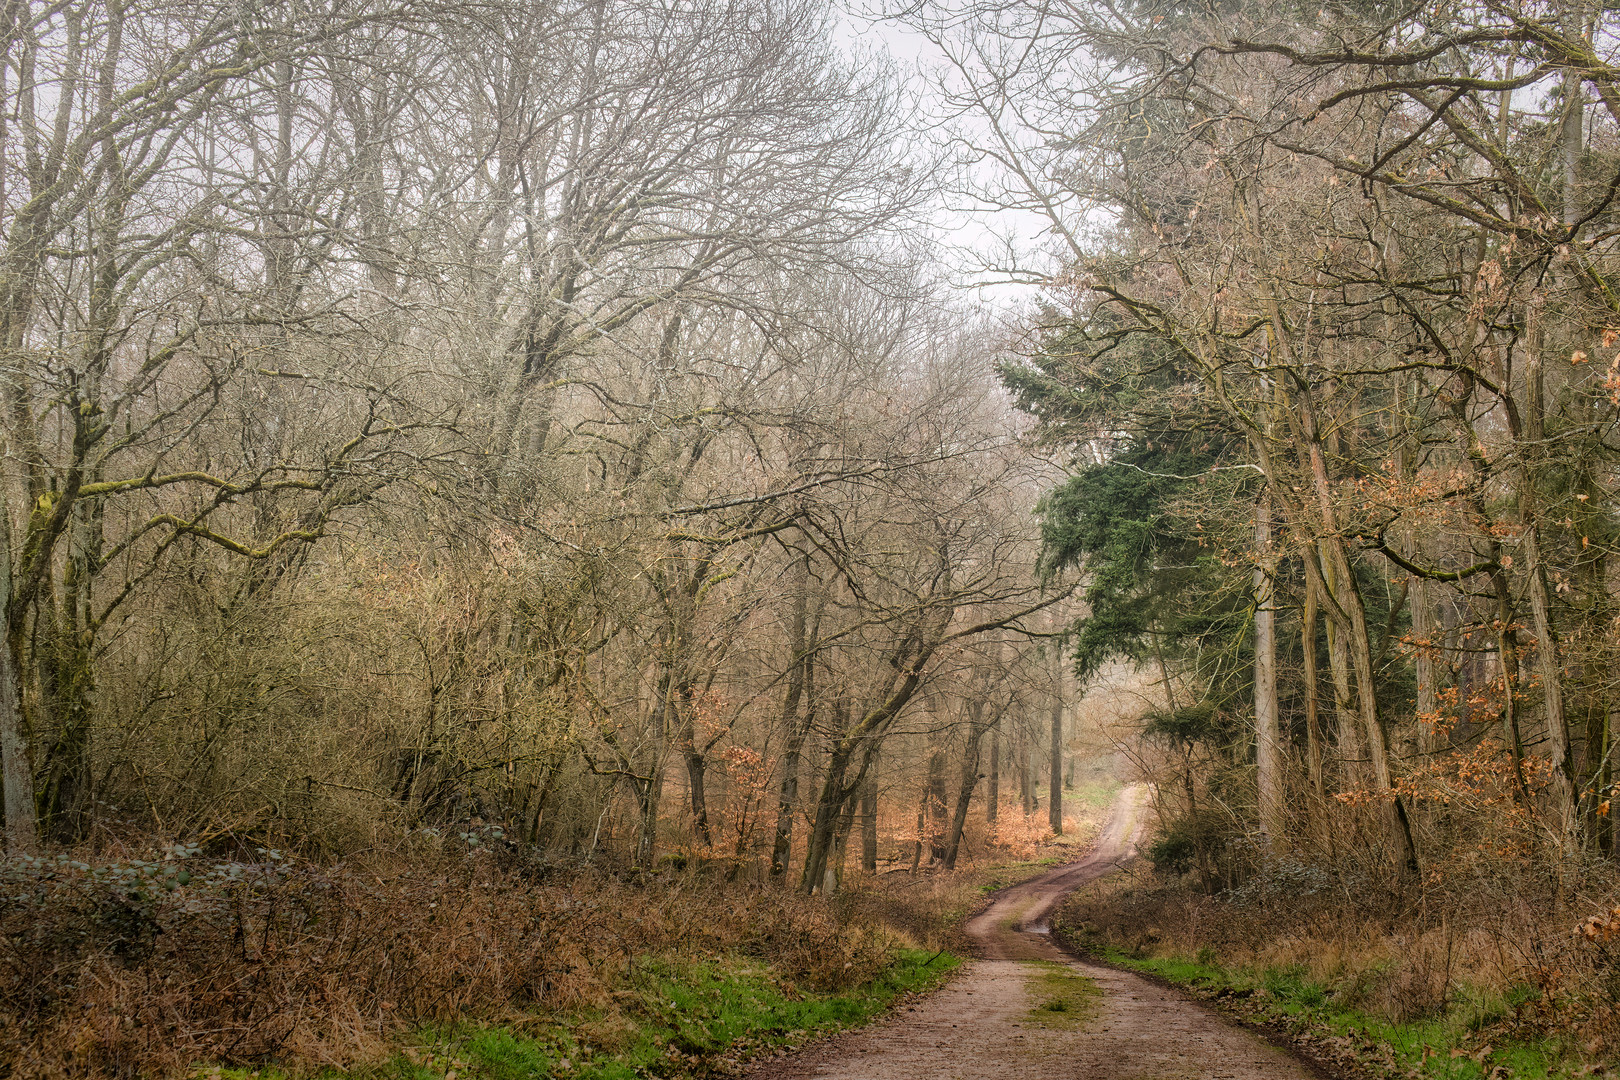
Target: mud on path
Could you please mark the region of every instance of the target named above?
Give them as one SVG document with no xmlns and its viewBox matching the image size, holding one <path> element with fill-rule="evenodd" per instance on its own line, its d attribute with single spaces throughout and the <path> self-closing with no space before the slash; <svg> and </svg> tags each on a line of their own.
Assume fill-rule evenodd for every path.
<svg viewBox="0 0 1620 1080">
<path fill-rule="evenodd" d="M 1021 1075 L 1046 1080 L 1300 1080 L 1317 1075 L 1309 1067 L 1255 1035 L 1225 1023 L 1207 1009 L 1136 976 L 1074 959 L 1052 943 L 1046 919 L 1068 891 L 1105 873 L 1133 853 L 1142 829 L 1145 790 L 1131 787 L 1121 795 L 1093 851 L 1084 859 L 1000 892 L 993 905 L 966 925 L 981 954 L 944 988 L 868 1028 L 844 1034 L 787 1057 L 756 1064 L 746 1075 L 751 1080 L 1002 1080 Z M 1083 1005 L 1050 1012 L 1065 982 L 1082 991 Z"/>
</svg>

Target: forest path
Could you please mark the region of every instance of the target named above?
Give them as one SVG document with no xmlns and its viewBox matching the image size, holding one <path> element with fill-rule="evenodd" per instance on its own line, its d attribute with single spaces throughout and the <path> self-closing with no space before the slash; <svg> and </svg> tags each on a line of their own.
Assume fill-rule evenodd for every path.
<svg viewBox="0 0 1620 1080">
<path fill-rule="evenodd" d="M 1143 830 L 1146 789 L 1138 785 L 1122 792 L 1094 849 L 1085 858 L 1000 892 L 992 906 L 966 924 L 982 954 L 944 988 L 867 1029 L 850 1032 L 777 1060 L 757 1064 L 747 1075 L 754 1080 L 999 1080 L 1014 1074 L 1056 1080 L 1301 1080 L 1316 1074 L 1307 1066 L 1253 1034 L 1227 1024 L 1206 1009 L 1137 976 L 1073 959 L 1052 943 L 1046 918 L 1068 892 L 1106 873 L 1132 854 Z"/>
</svg>

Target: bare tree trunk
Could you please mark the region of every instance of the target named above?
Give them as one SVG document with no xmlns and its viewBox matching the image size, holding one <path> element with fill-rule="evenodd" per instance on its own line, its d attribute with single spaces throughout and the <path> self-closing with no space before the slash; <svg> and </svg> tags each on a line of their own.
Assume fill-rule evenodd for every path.
<svg viewBox="0 0 1620 1080">
<path fill-rule="evenodd" d="M 3 768 L 5 821 L 8 852 L 14 854 L 30 852 L 37 843 L 37 825 L 31 766 L 21 717 L 18 668 L 9 633 L 0 643 L 0 768 Z"/>
<path fill-rule="evenodd" d="M 1060 681 L 1054 691 L 1050 714 L 1051 736 L 1049 790 L 1049 823 L 1054 835 L 1063 835 L 1063 802 L 1062 798 L 1063 782 L 1063 718 L 1064 710 Z"/>
<path fill-rule="evenodd" d="M 784 752 L 784 772 L 780 787 L 778 809 L 769 874 L 774 879 L 783 878 L 788 871 L 791 855 L 793 819 L 799 796 L 799 777 L 804 736 L 804 731 L 795 724 Z"/>
<path fill-rule="evenodd" d="M 1515 629 L 1516 614 L 1511 585 L 1499 567 L 1489 573 L 1496 601 L 1497 659 L 1501 667 L 1503 684 L 1502 709 L 1502 738 L 1510 752 L 1517 798 L 1521 804 L 1527 806 L 1530 800 L 1526 778 L 1524 746 L 1519 709 L 1519 697 L 1521 682 L 1517 633 Z"/>
<path fill-rule="evenodd" d="M 90 783 L 92 659 L 88 634 L 58 622 L 36 654 L 41 676 L 42 697 L 49 703 L 43 711 L 54 720 L 54 735 L 43 748 L 42 825 L 46 834 L 64 843 L 82 837 L 89 818 Z M 72 618 L 65 612 L 61 613 L 63 620 Z"/>
<path fill-rule="evenodd" d="M 991 745 L 990 766 L 988 777 L 988 786 L 986 816 L 986 821 L 992 824 L 997 823 L 1000 791 L 1000 756 L 1001 748 L 1000 729 L 1001 725 L 999 715 L 990 730 Z"/>
<path fill-rule="evenodd" d="M 661 707 L 655 725 L 654 738 L 645 780 L 637 789 L 639 817 L 636 847 L 636 864 L 651 869 L 657 855 L 658 831 L 662 797 L 666 730 L 663 726 L 667 714 Z"/>
<path fill-rule="evenodd" d="M 1021 731 L 1018 737 L 1017 744 L 1020 792 L 1023 813 L 1027 816 L 1035 812 L 1037 800 L 1035 796 L 1030 737 L 1027 731 Z"/>
<path fill-rule="evenodd" d="M 771 858 L 770 877 L 780 879 L 786 875 L 791 855 L 793 817 L 799 800 L 799 776 L 804 742 L 808 732 L 809 710 L 800 707 L 813 673 L 813 663 L 805 648 L 808 599 L 808 558 L 797 562 L 796 582 L 797 590 L 789 630 L 789 649 L 790 661 L 782 715 L 787 737 L 783 758 L 783 775 L 780 788 L 777 818 Z"/>
<path fill-rule="evenodd" d="M 1578 168 L 1584 149 L 1584 111 L 1585 92 L 1582 72 L 1572 68 L 1565 71 L 1563 90 L 1564 115 L 1561 119 L 1559 137 L 1562 170 L 1561 183 L 1563 223 L 1571 229 L 1570 240 L 1574 239 L 1582 218 L 1578 190 Z M 1565 10 L 1565 33 L 1572 39 L 1578 39 L 1584 30 L 1589 36 L 1591 27 L 1582 27 L 1568 17 L 1578 5 L 1569 5 Z M 1590 5 L 1580 4 L 1578 9 L 1585 10 Z"/>
<path fill-rule="evenodd" d="M 92 605 L 92 568 L 100 550 L 100 503 L 95 501 L 74 503 L 66 536 L 68 549 L 63 571 L 60 603 L 48 601 L 54 610 L 42 647 L 36 650 L 46 705 L 43 711 L 55 721 L 55 733 L 43 753 L 43 829 L 66 843 L 80 838 L 87 830 L 93 803 L 91 788 L 91 738 L 93 727 L 94 670 L 94 619 Z"/>
<path fill-rule="evenodd" d="M 835 895 L 841 887 L 848 850 L 848 840 L 853 828 L 860 798 L 852 793 L 846 800 L 843 811 L 839 816 L 834 838 L 832 852 L 825 872 L 822 890 L 824 895 Z"/>
<path fill-rule="evenodd" d="M 915 841 L 913 845 L 910 873 L 915 876 L 920 867 L 922 853 L 924 846 L 923 837 L 926 824 L 926 816 L 928 797 L 928 790 L 925 782 L 919 802 L 915 826 Z"/>
<path fill-rule="evenodd" d="M 1617 743 L 1616 733 L 1620 730 L 1620 704 L 1611 699 L 1604 703 L 1604 716 L 1599 728 L 1600 742 L 1590 753 L 1596 754 L 1599 759 L 1592 770 L 1593 782 L 1597 792 L 1602 798 L 1594 799 L 1595 805 L 1610 796 L 1615 770 L 1611 755 Z M 1615 844 L 1614 812 L 1599 815 L 1597 838 L 1599 850 L 1613 857 L 1620 845 Z"/>
<path fill-rule="evenodd" d="M 1613 851 L 1613 815 L 1598 813 L 1601 802 L 1608 797 L 1613 772 L 1610 757 L 1615 709 L 1615 700 L 1608 672 L 1591 663 L 1584 666 L 1582 681 L 1585 685 L 1586 711 L 1585 735 L 1581 773 L 1581 790 L 1592 794 L 1587 806 L 1587 825 L 1592 842 L 1599 852 L 1607 854 Z M 1585 594 L 1594 598 L 1587 616 L 1588 624 L 1601 625 L 1609 618 L 1612 610 L 1605 587 L 1607 560 L 1603 554 L 1598 554 L 1582 566 L 1586 580 Z"/>
<path fill-rule="evenodd" d="M 801 883 L 802 892 L 809 894 L 822 887 L 836 837 L 838 821 L 844 802 L 848 797 L 845 782 L 853 750 L 835 745 L 830 754 L 822 784 L 822 791 L 813 820 Z"/>
<path fill-rule="evenodd" d="M 1416 708 L 1418 715 L 1417 745 L 1420 753 L 1427 754 L 1435 750 L 1434 725 L 1424 721 L 1423 717 L 1431 717 L 1437 712 L 1437 669 L 1432 640 L 1437 628 L 1432 609 L 1433 587 L 1427 579 L 1413 575 L 1412 632 L 1418 644 L 1414 661 L 1416 684 Z"/>
<path fill-rule="evenodd" d="M 1361 758 L 1364 754 L 1352 698 L 1350 661 L 1346 630 L 1335 617 L 1329 617 L 1324 624 L 1333 689 L 1337 744 L 1340 758 L 1344 765 L 1342 781 L 1349 787 L 1361 786 L 1365 772 Z M 1317 595 L 1332 605 L 1338 602 L 1336 597 L 1342 586 L 1338 583 L 1336 570 L 1325 553 L 1319 553 L 1324 586 Z"/>
<path fill-rule="evenodd" d="M 1307 574 L 1302 617 L 1302 649 L 1307 738 L 1307 767 L 1311 787 L 1319 803 L 1325 796 L 1323 769 L 1324 750 L 1319 711 L 1317 656 L 1318 614 L 1317 586 L 1314 575 Z"/>
<path fill-rule="evenodd" d="M 1274 590 L 1276 559 L 1271 549 L 1271 500 L 1268 488 L 1262 495 L 1257 512 L 1255 530 L 1256 564 L 1254 572 L 1255 609 L 1254 638 L 1254 704 L 1257 756 L 1257 778 L 1260 828 L 1267 844 L 1275 849 L 1285 842 L 1285 827 L 1282 782 L 1282 770 L 1277 690 L 1277 669 Z"/>
<path fill-rule="evenodd" d="M 1343 552 L 1342 542 L 1334 539 L 1334 551 L 1341 561 L 1339 569 L 1347 584 L 1342 605 L 1351 616 L 1350 641 L 1357 684 L 1357 696 L 1370 753 L 1375 789 L 1387 798 L 1386 823 L 1392 843 L 1397 877 L 1415 880 L 1419 871 L 1414 839 L 1404 800 L 1395 792 L 1389 756 L 1388 736 L 1377 706 L 1371 643 L 1365 619 L 1365 608 Z"/>
<path fill-rule="evenodd" d="M 0 472 L 0 777 L 3 781 L 4 809 L 8 852 L 15 854 L 29 851 L 37 844 L 37 824 L 32 772 L 22 715 L 18 634 L 10 627 L 13 602 L 10 526 L 5 487 L 8 479 Z"/>
<path fill-rule="evenodd" d="M 659 759 L 655 762 L 652 774 L 642 783 L 637 786 L 636 792 L 638 800 L 638 826 L 636 846 L 636 865 L 650 869 L 657 855 L 657 840 L 660 804 L 662 795 L 662 762 L 660 754 Z"/>
<path fill-rule="evenodd" d="M 1572 834 L 1579 825 L 1575 813 L 1578 797 L 1575 781 L 1570 732 L 1565 705 L 1563 664 L 1558 655 L 1558 641 L 1550 616 L 1544 567 L 1541 560 L 1537 530 L 1533 525 L 1523 534 L 1523 547 L 1526 554 L 1529 598 L 1537 641 L 1536 650 L 1537 667 L 1541 682 L 1551 751 L 1554 809 L 1563 832 Z"/>
<path fill-rule="evenodd" d="M 877 828 L 878 806 L 877 763 L 875 759 L 862 791 L 861 804 L 862 848 L 862 869 L 869 874 L 876 873 L 878 845 L 878 833 Z"/>
<path fill-rule="evenodd" d="M 542 827 L 545 819 L 545 813 L 553 788 L 553 783 L 561 768 L 561 761 L 555 761 L 545 766 L 540 783 L 531 785 L 531 790 L 525 804 L 523 836 L 526 844 L 531 847 L 538 846 Z M 532 801 L 532 811 L 529 805 Z"/>
<path fill-rule="evenodd" d="M 981 746 L 984 734 L 989 725 L 981 722 L 985 706 L 983 699 L 975 699 L 969 706 L 969 724 L 956 803 L 947 841 L 944 859 L 945 870 L 953 870 L 956 864 L 968 814 L 972 793 L 980 776 L 978 770 L 981 758 Z"/>
<path fill-rule="evenodd" d="M 712 835 L 707 815 L 706 794 L 706 756 L 696 744 L 693 691 L 690 685 L 683 678 L 672 690 L 669 700 L 674 713 L 673 719 L 679 734 L 679 749 L 686 768 L 691 816 L 694 839 L 706 849 L 712 847 Z"/>
<path fill-rule="evenodd" d="M 689 746 L 684 752 L 690 798 L 690 805 L 695 839 L 706 849 L 711 848 L 713 843 L 711 830 L 708 819 L 706 801 L 706 760 L 703 754 L 693 751 Z"/>
<path fill-rule="evenodd" d="M 1536 641 L 1536 668 L 1540 678 L 1551 753 L 1553 810 L 1560 832 L 1568 837 L 1578 831 L 1578 797 L 1564 693 L 1563 665 L 1558 653 L 1558 639 L 1551 620 L 1547 583 L 1540 545 L 1539 501 L 1536 486 L 1544 439 L 1545 392 L 1540 325 L 1542 321 L 1539 311 L 1533 317 L 1534 332 L 1525 354 L 1526 401 L 1522 420 L 1526 444 L 1519 470 L 1519 517 L 1524 526 L 1521 540 L 1526 558 L 1527 589 Z M 1578 154 L 1581 138 L 1578 78 L 1575 100 L 1569 111 L 1575 122 L 1565 122 L 1564 132 L 1574 131 L 1574 154 Z M 1573 167 L 1569 145 L 1566 139 L 1566 214 L 1573 215 Z"/>
<path fill-rule="evenodd" d="M 928 791 L 927 799 L 928 813 L 929 858 L 930 864 L 943 861 L 946 853 L 946 823 L 947 803 L 946 756 L 944 746 L 937 743 L 931 750 L 927 763 Z"/>
</svg>

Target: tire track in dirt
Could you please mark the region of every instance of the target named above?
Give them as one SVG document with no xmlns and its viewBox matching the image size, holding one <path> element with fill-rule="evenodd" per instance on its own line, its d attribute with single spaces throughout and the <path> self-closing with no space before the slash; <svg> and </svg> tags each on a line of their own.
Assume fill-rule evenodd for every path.
<svg viewBox="0 0 1620 1080">
<path fill-rule="evenodd" d="M 1232 1026 L 1196 1003 L 1135 975 L 1077 960 L 1051 941 L 1048 916 L 1069 891 L 1110 871 L 1133 854 L 1143 828 L 1146 789 L 1139 785 L 1122 792 L 1095 847 L 1085 858 L 998 893 L 992 905 L 965 926 L 981 954 L 944 988 L 867 1028 L 847 1033 L 779 1059 L 756 1064 L 746 1074 L 749 1080 L 1001 1080 L 1015 1074 L 1062 1080 L 1301 1080 L 1318 1075 L 1312 1068 L 1248 1031 Z M 1092 981 L 1101 993 L 1092 1014 L 1055 1027 L 1037 1020 L 1038 981 L 1055 963 Z"/>
</svg>

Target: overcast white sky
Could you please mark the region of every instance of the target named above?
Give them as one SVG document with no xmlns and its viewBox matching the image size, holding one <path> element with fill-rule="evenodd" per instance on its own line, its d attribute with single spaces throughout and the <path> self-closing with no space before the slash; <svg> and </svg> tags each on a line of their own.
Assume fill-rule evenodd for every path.
<svg viewBox="0 0 1620 1080">
<path fill-rule="evenodd" d="M 1040 263 L 1036 253 L 1045 246 L 1042 236 L 1049 223 L 1040 215 L 956 204 L 939 206 L 935 218 L 949 258 L 948 275 L 953 284 L 978 301 L 1010 314 L 1029 305 L 1039 290 L 1034 286 L 997 281 L 987 267 L 1007 264 L 1007 244 L 1012 244 L 1019 254 L 1019 264 Z M 839 4 L 836 8 L 838 42 L 855 55 L 876 52 L 889 56 L 922 97 L 919 123 L 927 123 L 944 110 L 933 87 L 948 65 L 944 55 L 923 35 L 892 21 L 875 21 Z"/>
</svg>

